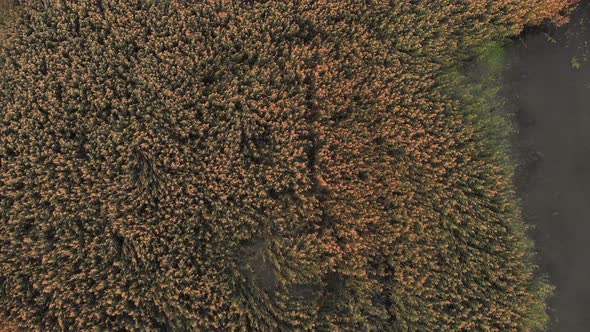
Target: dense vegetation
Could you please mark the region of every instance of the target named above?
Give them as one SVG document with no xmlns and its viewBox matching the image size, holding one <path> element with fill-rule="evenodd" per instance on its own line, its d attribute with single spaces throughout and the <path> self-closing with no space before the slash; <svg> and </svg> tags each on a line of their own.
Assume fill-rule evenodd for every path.
<svg viewBox="0 0 590 332">
<path fill-rule="evenodd" d="M 414 1 L 302 0 L 280 1 L 40 1 L 22 0 L 18 21 L 4 37 L 0 50 L 0 309 L 15 323 L 33 330 L 230 330 L 450 331 L 465 330 L 529 330 L 543 326 L 545 284 L 537 280 L 511 183 L 512 171 L 496 121 L 488 121 L 486 104 L 477 89 L 456 89 L 463 80 L 452 67 L 482 52 L 491 43 L 518 33 L 526 24 L 540 24 L 546 17 L 560 23 L 571 2 L 548 0 L 492 1 Z"/>
</svg>

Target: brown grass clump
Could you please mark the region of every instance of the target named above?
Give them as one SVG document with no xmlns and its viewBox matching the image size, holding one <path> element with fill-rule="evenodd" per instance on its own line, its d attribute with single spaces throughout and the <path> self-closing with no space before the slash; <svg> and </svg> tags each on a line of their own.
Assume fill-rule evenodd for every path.
<svg viewBox="0 0 590 332">
<path fill-rule="evenodd" d="M 9 320 L 2 316 L 0 316 L 0 332 L 18 332 L 23 330 L 18 327 Z"/>
<path fill-rule="evenodd" d="M 530 309 L 541 306 L 525 237 L 511 188 L 510 172 L 492 150 L 485 149 L 483 130 L 466 104 L 444 84 L 444 71 L 485 43 L 501 39 L 562 10 L 567 2 L 551 2 L 553 9 L 545 13 L 536 0 L 510 1 L 311 1 L 31 1 L 21 1 L 23 11 L 13 37 L 0 50 L 0 306 L 15 321 L 33 330 L 230 330 L 251 331 L 302 330 L 389 331 L 526 330 L 539 324 Z"/>
</svg>

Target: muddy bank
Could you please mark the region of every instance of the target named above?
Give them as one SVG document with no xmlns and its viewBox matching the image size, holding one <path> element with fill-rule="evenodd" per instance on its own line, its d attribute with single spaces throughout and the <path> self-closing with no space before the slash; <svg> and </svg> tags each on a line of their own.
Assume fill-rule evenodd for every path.
<svg viewBox="0 0 590 332">
<path fill-rule="evenodd" d="M 508 47 L 506 57 L 508 65 L 505 77 L 505 90 L 510 92 L 510 104 L 514 112 L 514 120 L 518 130 L 515 140 L 521 163 L 517 173 L 516 182 L 526 222 L 535 226 L 532 235 L 539 253 L 537 259 L 542 271 L 548 275 L 556 290 L 549 303 L 552 322 L 549 331 L 590 331 L 590 62 L 583 59 L 590 36 L 588 32 L 589 9 L 579 12 L 571 25 L 564 29 L 547 34 L 539 31 L 527 33 Z"/>
</svg>

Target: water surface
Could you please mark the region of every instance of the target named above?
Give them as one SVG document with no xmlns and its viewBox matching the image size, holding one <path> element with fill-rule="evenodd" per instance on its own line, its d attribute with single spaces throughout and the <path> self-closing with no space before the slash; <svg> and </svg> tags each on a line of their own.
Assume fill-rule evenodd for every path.
<svg viewBox="0 0 590 332">
<path fill-rule="evenodd" d="M 523 171 L 517 180 L 526 222 L 536 227 L 532 234 L 539 254 L 538 258 L 542 271 L 549 275 L 552 284 L 556 286 L 554 297 L 549 300 L 552 322 L 549 331 L 590 332 L 590 62 L 583 62 L 584 43 L 590 40 L 590 36 L 582 25 L 588 25 L 579 16 L 574 20 L 575 24 L 554 34 L 554 41 L 547 35 L 539 32 L 527 34 L 510 47 L 507 54 L 509 65 L 506 80 L 516 108 L 516 121 L 519 129 L 517 141 L 524 163 Z M 581 66 L 576 69 L 576 61 Z M 585 12 L 584 17 L 590 18 Z"/>
</svg>

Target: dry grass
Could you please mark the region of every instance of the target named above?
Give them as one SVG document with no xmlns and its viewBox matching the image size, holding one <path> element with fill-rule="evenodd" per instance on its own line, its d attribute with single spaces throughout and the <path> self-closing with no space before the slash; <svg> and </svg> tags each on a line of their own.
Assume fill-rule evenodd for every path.
<svg viewBox="0 0 590 332">
<path fill-rule="evenodd" d="M 18 327 L 7 320 L 0 318 L 0 332 L 18 332 L 23 330 L 18 328 Z"/>
</svg>

